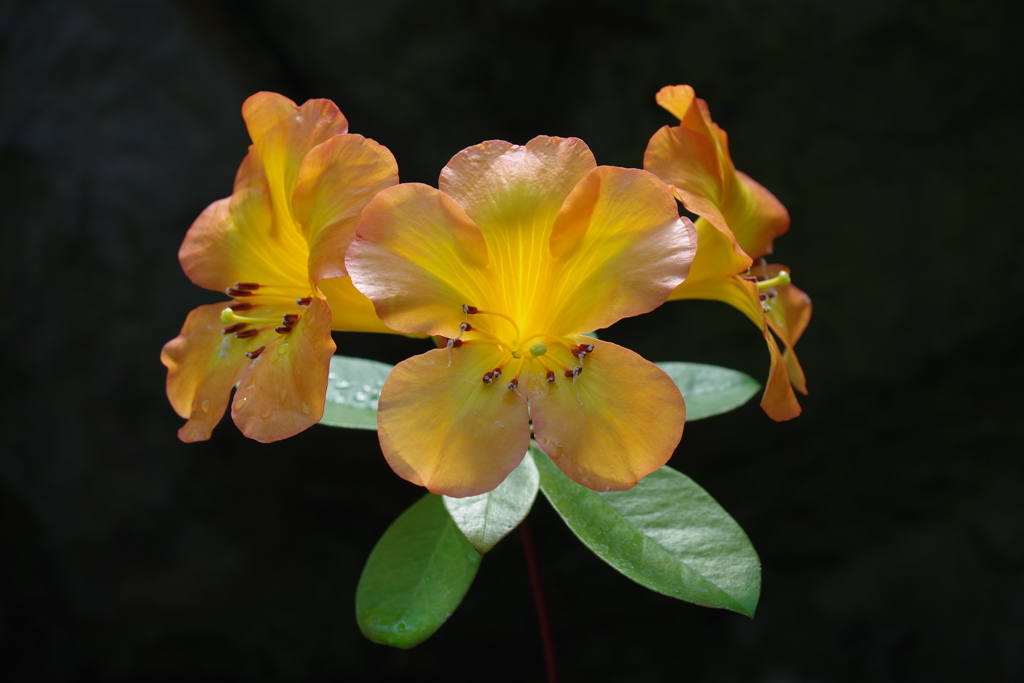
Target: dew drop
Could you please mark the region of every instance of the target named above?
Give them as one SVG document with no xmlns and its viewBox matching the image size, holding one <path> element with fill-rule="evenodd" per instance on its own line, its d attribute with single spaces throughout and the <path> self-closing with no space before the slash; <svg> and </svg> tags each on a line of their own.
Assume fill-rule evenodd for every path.
<svg viewBox="0 0 1024 683">
<path fill-rule="evenodd" d="M 269 418 L 271 416 L 272 412 L 271 410 L 266 410 L 260 414 L 261 417 L 265 419 Z"/>
<path fill-rule="evenodd" d="M 366 401 L 367 398 L 369 398 L 367 394 L 361 391 L 355 392 L 354 398 L 356 401 L 361 402 Z"/>
<path fill-rule="evenodd" d="M 279 392 L 279 399 L 282 404 L 285 404 L 287 397 L 287 390 L 282 388 Z"/>
<path fill-rule="evenodd" d="M 204 412 L 208 412 L 210 405 L 210 401 L 207 399 L 202 401 L 201 406 L 201 410 Z"/>
<path fill-rule="evenodd" d="M 290 343 L 279 343 L 277 350 L 278 355 L 284 355 L 290 352 Z"/>
<path fill-rule="evenodd" d="M 308 416 L 311 412 L 311 408 L 308 404 L 304 403 L 303 403 L 301 409 L 302 407 L 302 412 Z"/>
<path fill-rule="evenodd" d="M 337 382 L 336 386 L 339 388 L 346 388 L 350 387 L 350 383 L 345 380 L 341 380 Z"/>
<path fill-rule="evenodd" d="M 236 399 L 233 403 L 232 406 L 233 411 L 238 411 L 244 406 L 247 399 L 244 397 Z"/>
</svg>

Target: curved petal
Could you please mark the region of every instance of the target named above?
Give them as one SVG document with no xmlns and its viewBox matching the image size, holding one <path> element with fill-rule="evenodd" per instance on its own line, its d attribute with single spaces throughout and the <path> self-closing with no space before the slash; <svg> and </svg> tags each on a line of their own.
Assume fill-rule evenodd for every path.
<svg viewBox="0 0 1024 683">
<path fill-rule="evenodd" d="M 756 285 L 744 279 L 738 275 L 747 271 L 751 264 L 751 259 L 738 251 L 733 240 L 726 234 L 718 230 L 707 219 L 699 218 L 695 225 L 698 247 L 686 280 L 669 295 L 669 300 L 692 299 L 705 299 L 721 301 L 729 304 L 740 310 L 760 328 L 764 326 L 764 314 L 760 304 Z"/>
<path fill-rule="evenodd" d="M 290 437 L 317 423 L 323 415 L 328 379 L 330 359 L 336 348 L 330 335 L 331 313 L 329 306 L 322 300 L 315 298 L 289 335 L 277 335 L 268 342 L 258 357 L 244 364 L 232 405 L 232 419 L 245 436 L 266 443 Z"/>
<path fill-rule="evenodd" d="M 736 170 L 736 181 L 727 195 L 723 213 L 728 224 L 740 247 L 754 259 L 773 252 L 773 239 L 789 231 L 790 217 L 787 209 L 771 192 L 742 172 Z"/>
<path fill-rule="evenodd" d="M 667 86 L 656 95 L 657 102 L 680 119 L 679 126 L 661 128 L 651 139 L 645 154 L 644 167 L 675 188 L 685 207 L 710 221 L 716 228 L 735 237 L 740 248 L 754 259 L 772 251 L 773 240 L 789 229 L 789 215 L 785 208 L 769 191 L 745 174 L 736 170 L 729 154 L 727 135 L 712 121 L 706 103 L 695 97 L 691 86 Z"/>
<path fill-rule="evenodd" d="M 403 184 L 380 192 L 364 209 L 346 258 L 346 265 L 356 289 L 373 301 L 378 315 L 388 327 L 401 332 L 456 336 L 463 318 L 462 305 L 487 306 L 493 287 L 489 286 L 488 251 L 480 231 L 458 204 L 441 192 L 422 184 Z"/>
<path fill-rule="evenodd" d="M 166 391 L 173 408 L 180 416 L 188 419 L 187 423 L 178 430 L 178 437 L 185 442 L 203 441 L 210 438 L 213 429 L 222 418 L 227 406 L 232 387 L 236 384 L 246 362 L 245 345 L 233 344 L 234 338 L 223 334 L 224 325 L 219 318 L 225 304 L 202 305 L 190 312 L 179 335 L 164 346 L 161 353 L 161 362 L 168 368 Z"/>
<path fill-rule="evenodd" d="M 325 278 L 339 278 L 347 275 L 344 263 L 345 253 L 354 236 L 355 228 L 361 211 L 377 193 L 398 183 L 398 166 L 388 149 L 360 135 L 345 134 L 335 136 L 313 148 L 302 161 L 292 201 L 294 217 L 301 226 L 310 250 L 309 269 L 311 282 L 315 284 Z"/>
<path fill-rule="evenodd" d="M 596 165 L 593 155 L 585 143 L 580 139 L 538 136 L 522 147 L 503 141 L 489 141 L 470 147 L 455 155 L 441 173 L 438 188 L 457 202 L 480 228 L 492 249 L 494 243 L 511 243 L 538 233 L 538 226 L 550 226 L 565 199 L 573 189 Z"/>
<path fill-rule="evenodd" d="M 304 243 L 290 239 L 282 241 L 280 231 L 275 231 L 269 187 L 258 157 L 251 149 L 238 169 L 232 196 L 215 202 L 202 212 L 189 229 L 179 251 L 179 260 L 185 273 L 194 284 L 217 291 L 222 291 L 238 282 L 257 282 L 266 284 L 307 286 L 306 263 L 309 255 Z"/>
<path fill-rule="evenodd" d="M 570 380 L 559 377 L 552 383 L 546 382 L 540 371 L 530 378 L 529 394 L 536 441 L 567 476 L 579 483 L 599 491 L 629 489 L 647 474 L 665 464 L 672 455 L 681 437 L 685 420 L 685 404 L 677 387 L 663 371 L 633 352 L 613 344 L 581 337 L 596 346 L 595 351 L 585 359 L 585 369 L 574 386 Z"/>
<path fill-rule="evenodd" d="M 549 312 L 538 329 L 549 329 L 558 334 L 574 334 L 607 327 L 622 318 L 647 312 L 661 305 L 672 291 L 685 279 L 697 248 L 697 233 L 688 219 L 681 219 L 670 188 L 646 171 L 599 166 L 572 190 L 558 213 L 550 238 L 551 253 L 555 260 Z"/>
<path fill-rule="evenodd" d="M 379 401 L 378 425 L 381 448 L 389 464 L 398 475 L 435 493 L 456 497 L 476 495 L 494 489 L 521 462 L 529 445 L 530 434 L 527 403 L 521 396 L 498 381 L 486 386 L 480 379 L 502 359 L 501 351 L 489 344 L 468 343 L 457 349 L 436 349 L 399 363 L 385 382 Z M 526 391 L 525 375 L 519 391 Z"/>
<path fill-rule="evenodd" d="M 276 93 L 260 92 L 248 98 L 242 106 L 243 117 L 268 179 L 278 226 L 283 230 L 292 228 L 291 211 L 291 198 L 297 181 L 302 160 L 312 148 L 335 135 L 346 133 L 348 129 L 347 121 L 332 101 L 324 99 L 309 100 L 299 107 L 289 99 Z"/>
<path fill-rule="evenodd" d="M 394 334 L 395 331 L 387 327 L 377 315 L 372 302 L 356 289 L 349 277 L 324 279 L 320 281 L 318 287 L 326 298 L 332 312 L 331 329 L 341 331 L 388 333 Z"/>
<path fill-rule="evenodd" d="M 800 416 L 801 408 L 794 392 L 787 364 L 768 326 L 764 326 L 763 332 L 771 358 L 771 364 L 764 394 L 760 405 L 767 415 L 775 421 L 785 421 Z"/>
</svg>

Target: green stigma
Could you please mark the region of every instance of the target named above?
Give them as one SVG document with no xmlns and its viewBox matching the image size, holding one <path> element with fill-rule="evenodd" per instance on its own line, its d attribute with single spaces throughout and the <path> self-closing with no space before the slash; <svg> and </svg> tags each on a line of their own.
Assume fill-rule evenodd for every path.
<svg viewBox="0 0 1024 683">
<path fill-rule="evenodd" d="M 233 311 L 229 308 L 226 308 L 221 311 L 220 318 L 221 322 L 224 323 L 235 322 L 235 316 Z"/>
<path fill-rule="evenodd" d="M 529 350 L 532 356 L 537 357 L 546 354 L 547 348 L 545 344 L 541 342 L 537 342 L 531 346 Z"/>
<path fill-rule="evenodd" d="M 791 283 L 791 277 L 787 271 L 780 271 L 776 277 L 766 280 L 757 283 L 759 293 L 760 292 L 764 292 L 773 287 L 781 285 L 787 285 Z"/>
</svg>

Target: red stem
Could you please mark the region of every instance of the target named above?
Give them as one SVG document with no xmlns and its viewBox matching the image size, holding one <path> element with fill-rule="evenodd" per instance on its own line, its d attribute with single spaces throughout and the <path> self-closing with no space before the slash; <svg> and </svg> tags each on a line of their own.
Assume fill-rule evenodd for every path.
<svg viewBox="0 0 1024 683">
<path fill-rule="evenodd" d="M 543 647 L 548 683 L 558 683 L 558 678 L 555 646 L 542 585 L 533 533 L 528 516 L 520 525 L 520 536 L 522 540 L 537 612 Z"/>
</svg>

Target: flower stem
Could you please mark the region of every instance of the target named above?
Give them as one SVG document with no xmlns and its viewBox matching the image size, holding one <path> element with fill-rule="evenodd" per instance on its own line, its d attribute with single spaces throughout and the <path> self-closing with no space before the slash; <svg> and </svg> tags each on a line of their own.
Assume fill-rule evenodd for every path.
<svg viewBox="0 0 1024 683">
<path fill-rule="evenodd" d="M 523 520 L 519 527 L 536 607 L 543 646 L 548 683 L 558 683 L 558 678 L 555 645 L 548 615 L 539 568 L 533 533 L 529 517 Z"/>
</svg>

